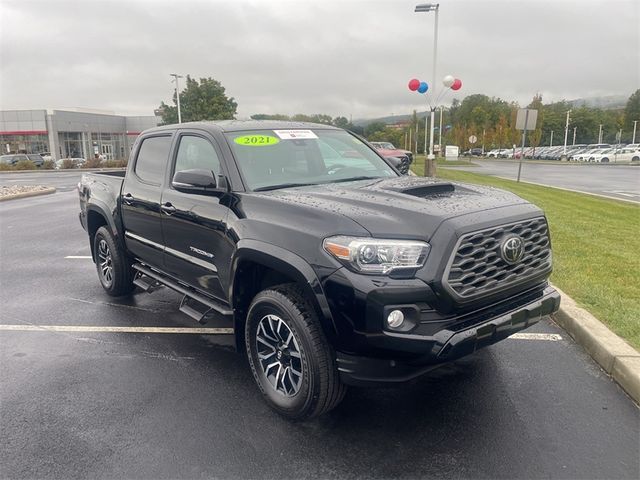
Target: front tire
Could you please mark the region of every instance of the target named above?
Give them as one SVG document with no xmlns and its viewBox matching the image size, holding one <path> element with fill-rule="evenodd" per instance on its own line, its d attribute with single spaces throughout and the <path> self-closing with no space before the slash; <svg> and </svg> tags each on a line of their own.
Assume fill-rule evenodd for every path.
<svg viewBox="0 0 640 480">
<path fill-rule="evenodd" d="M 94 260 L 100 281 L 105 291 L 111 296 L 120 296 L 125 295 L 133 291 L 135 287 L 133 283 L 133 273 L 130 262 L 126 255 L 118 245 L 111 232 L 104 226 L 98 229 L 94 238 Z"/>
<path fill-rule="evenodd" d="M 317 416 L 329 411 L 339 404 L 346 391 L 346 386 L 341 382 L 333 349 L 322 331 L 314 308 L 306 298 L 301 288 L 295 285 L 283 285 L 260 292 L 253 300 L 247 316 L 245 332 L 245 343 L 249 361 L 254 378 L 265 400 L 273 409 L 287 418 L 301 420 Z"/>
</svg>

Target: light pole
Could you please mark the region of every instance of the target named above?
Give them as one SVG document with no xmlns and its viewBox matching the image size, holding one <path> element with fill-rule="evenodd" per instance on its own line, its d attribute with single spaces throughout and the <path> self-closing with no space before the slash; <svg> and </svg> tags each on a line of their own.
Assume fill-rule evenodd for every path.
<svg viewBox="0 0 640 480">
<path fill-rule="evenodd" d="M 179 78 L 183 78 L 183 76 L 173 73 L 169 75 L 173 77 L 176 85 L 175 88 L 177 100 L 178 118 L 178 122 L 180 125 L 181 121 L 181 109 L 179 91 Z"/>
<path fill-rule="evenodd" d="M 550 147 L 554 146 L 553 145 L 553 136 L 554 132 L 555 131 L 551 130 L 550 141 Z"/>
<path fill-rule="evenodd" d="M 566 117 L 565 134 L 564 139 L 563 156 L 566 161 L 566 152 L 568 132 L 570 118 L 571 108 L 567 113 Z"/>
<path fill-rule="evenodd" d="M 635 120 L 634 122 L 633 120 L 634 125 L 633 132 L 632 140 L 632 144 L 635 144 L 636 133 L 636 129 L 638 121 L 639 120 Z"/>
<path fill-rule="evenodd" d="M 573 141 L 572 145 L 574 145 L 575 147 L 576 137 L 577 126 L 574 126 L 573 133 Z"/>
<path fill-rule="evenodd" d="M 602 143 L 602 134 L 603 124 L 599 124 L 599 131 L 598 142 L 599 144 Z"/>
<path fill-rule="evenodd" d="M 431 79 L 432 97 L 436 99 L 436 75 L 437 53 L 438 25 L 439 4 L 434 4 L 429 3 L 425 4 L 420 4 L 416 6 L 414 12 L 421 13 L 435 11 L 433 57 L 432 75 Z M 433 150 L 434 142 L 435 116 L 435 106 L 432 105 L 430 115 L 429 148 L 429 155 L 427 156 L 426 167 L 426 176 L 435 176 L 436 173 Z"/>
</svg>

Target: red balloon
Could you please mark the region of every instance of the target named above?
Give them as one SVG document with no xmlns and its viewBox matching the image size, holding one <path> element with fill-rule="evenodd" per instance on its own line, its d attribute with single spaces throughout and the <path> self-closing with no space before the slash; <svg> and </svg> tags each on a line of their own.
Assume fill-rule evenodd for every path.
<svg viewBox="0 0 640 480">
<path fill-rule="evenodd" d="M 408 84 L 408 88 L 412 91 L 416 91 L 419 87 L 420 86 L 420 82 L 419 80 L 414 78 L 415 79 L 411 79 Z"/>
<path fill-rule="evenodd" d="M 459 90 L 462 86 L 462 84 L 461 80 L 456 78 L 454 81 L 454 82 L 450 88 L 455 91 Z"/>
</svg>

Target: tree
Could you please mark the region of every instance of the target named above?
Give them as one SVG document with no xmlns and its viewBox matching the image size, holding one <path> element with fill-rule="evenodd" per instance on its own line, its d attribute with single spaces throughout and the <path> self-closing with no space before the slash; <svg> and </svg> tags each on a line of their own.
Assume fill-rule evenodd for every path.
<svg viewBox="0 0 640 480">
<path fill-rule="evenodd" d="M 529 143 L 532 148 L 533 146 L 533 155 L 535 155 L 535 150 L 539 145 L 542 138 L 542 130 L 544 122 L 544 110 L 542 100 L 542 95 L 538 92 L 533 98 L 531 102 L 526 108 L 537 110 L 538 114 L 537 115 L 536 129 L 529 133 Z"/>
<path fill-rule="evenodd" d="M 628 138 L 630 143 L 632 138 L 633 126 L 633 122 L 636 121 L 640 124 L 640 89 L 638 89 L 628 99 L 624 112 L 624 122 L 622 128 L 626 138 Z M 638 138 L 636 134 L 636 142 Z M 640 130 L 640 127 L 636 128 Z"/>
<path fill-rule="evenodd" d="M 210 120 L 234 119 L 237 111 L 237 104 L 233 97 L 227 97 L 225 89 L 220 82 L 210 77 L 196 80 L 187 75 L 186 80 L 186 86 L 180 93 L 181 115 L 183 122 Z M 162 102 L 159 108 L 163 124 L 172 124 L 178 122 L 177 99 L 174 92 L 173 99 L 174 105 L 168 105 Z"/>
</svg>

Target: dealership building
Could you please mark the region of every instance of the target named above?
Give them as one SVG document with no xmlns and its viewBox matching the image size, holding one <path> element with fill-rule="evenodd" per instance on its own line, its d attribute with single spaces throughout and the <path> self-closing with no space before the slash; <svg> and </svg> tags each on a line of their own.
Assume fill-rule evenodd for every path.
<svg viewBox="0 0 640 480">
<path fill-rule="evenodd" d="M 156 116 L 125 116 L 101 113 L 87 110 L 8 110 L 0 111 L 0 146 L 2 154 L 15 153 L 50 153 L 55 160 L 66 158 L 94 158 L 97 154 L 108 160 L 127 159 L 135 140 L 142 131 L 158 125 L 162 119 Z"/>
</svg>

